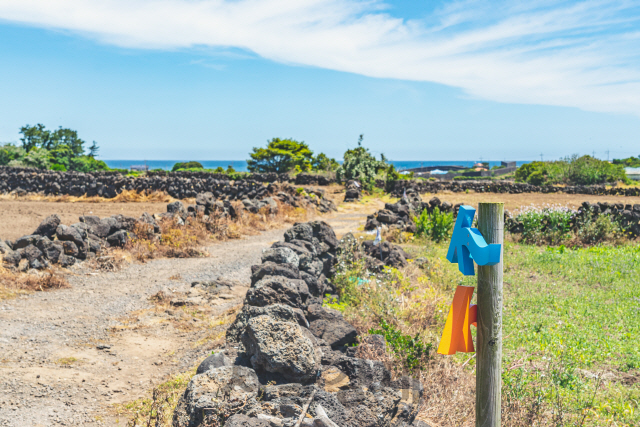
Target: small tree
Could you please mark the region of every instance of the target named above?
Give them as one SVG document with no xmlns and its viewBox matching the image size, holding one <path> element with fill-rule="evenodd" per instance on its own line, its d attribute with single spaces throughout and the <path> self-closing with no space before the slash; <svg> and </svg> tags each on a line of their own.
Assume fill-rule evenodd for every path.
<svg viewBox="0 0 640 427">
<path fill-rule="evenodd" d="M 337 169 L 336 173 L 338 181 L 346 181 L 352 179 L 360 181 L 362 185 L 368 188 L 372 187 L 373 183 L 378 172 L 386 167 L 384 155 L 381 155 L 381 160 L 379 161 L 370 153 L 368 149 L 362 146 L 363 135 L 360 135 L 357 147 L 351 150 L 347 150 L 344 155 L 344 163 Z"/>
<path fill-rule="evenodd" d="M 104 162 L 95 159 L 99 149 L 95 140 L 89 149 L 89 153 L 85 154 L 84 141 L 78 137 L 77 131 L 60 127 L 54 131 L 47 130 L 44 125 L 38 124 L 34 126 L 26 125 L 20 129 L 22 146 L 26 155 L 20 159 L 14 159 L 14 163 L 18 162 L 30 167 L 47 168 L 55 166 L 56 170 L 73 170 L 85 172 L 96 170 L 107 170 L 108 168 Z"/>
<path fill-rule="evenodd" d="M 313 159 L 313 153 L 305 143 L 290 139 L 273 138 L 269 141 L 266 148 L 262 148 L 254 147 L 247 162 L 249 171 L 254 172 L 270 172 L 283 173 L 291 171 L 297 166 L 303 171 L 307 171 L 311 169 L 311 163 Z"/>
<path fill-rule="evenodd" d="M 44 149 L 45 148 L 33 147 L 22 160 L 22 162 L 25 166 L 30 167 L 41 169 L 49 169 L 51 165 L 51 155 L 48 150 Z"/>
<path fill-rule="evenodd" d="M 21 147 L 16 146 L 10 143 L 8 143 L 3 146 L 0 146 L 0 165 L 6 165 L 10 162 L 14 160 L 19 160 L 25 156 L 25 150 Z"/>
<path fill-rule="evenodd" d="M 203 165 L 200 163 L 196 161 L 191 161 L 187 162 L 176 162 L 172 168 L 172 172 L 175 171 L 186 169 L 203 169 Z"/>
<path fill-rule="evenodd" d="M 336 160 L 327 156 L 323 153 L 319 153 L 313 160 L 312 164 L 313 170 L 318 171 L 335 171 L 340 165 Z"/>
</svg>

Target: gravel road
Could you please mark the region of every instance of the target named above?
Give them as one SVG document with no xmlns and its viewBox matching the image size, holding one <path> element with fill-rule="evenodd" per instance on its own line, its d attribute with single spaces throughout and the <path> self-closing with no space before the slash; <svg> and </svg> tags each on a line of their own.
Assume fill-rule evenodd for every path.
<svg viewBox="0 0 640 427">
<path fill-rule="evenodd" d="M 68 277 L 71 286 L 66 289 L 37 293 L 10 300 L 0 301 L 0 426 L 109 425 L 126 425 L 126 419 L 118 420 L 114 410 L 115 405 L 135 400 L 172 375 L 187 370 L 205 358 L 224 336 L 223 314 L 240 304 L 249 284 L 250 266 L 259 263 L 262 250 L 283 237 L 284 228 L 244 239 L 214 244 L 207 249 L 210 256 L 206 258 L 152 260 L 144 264 L 132 264 L 115 273 L 96 272 L 85 269 L 77 270 Z M 177 300 L 188 298 L 194 291 L 190 284 L 195 281 L 211 281 L 219 279 L 236 282 L 230 292 L 200 305 L 176 307 L 155 305 L 149 298 L 160 291 Z M 343 208 L 337 213 L 322 218 L 333 226 L 339 236 L 364 225 L 366 213 L 377 210 L 380 206 L 354 204 Z"/>
<path fill-rule="evenodd" d="M 219 278 L 238 281 L 239 289 L 248 282 L 251 265 L 259 263 L 262 249 L 282 238 L 283 229 L 244 239 L 217 244 L 207 249 L 211 257 L 195 259 L 161 259 L 142 264 L 134 264 L 116 273 L 93 273 L 89 271 L 79 271 L 69 278 L 71 288 L 39 293 L 0 303 L 0 426 L 32 426 L 113 424 L 104 410 L 115 403 L 133 400 L 171 373 L 188 368 L 190 363 L 207 354 L 193 354 L 191 342 L 197 334 L 185 329 L 183 322 L 170 322 L 172 316 L 184 320 L 184 310 L 154 311 L 149 297 L 161 290 L 170 295 L 190 291 L 192 281 L 211 281 Z M 214 305 L 212 317 L 238 304 L 244 292 L 238 292 L 234 299 L 221 300 Z"/>
</svg>

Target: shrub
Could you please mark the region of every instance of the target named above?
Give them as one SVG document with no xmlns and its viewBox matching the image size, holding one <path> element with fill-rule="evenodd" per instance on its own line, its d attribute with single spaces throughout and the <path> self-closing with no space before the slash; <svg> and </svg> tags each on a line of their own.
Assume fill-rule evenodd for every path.
<svg viewBox="0 0 640 427">
<path fill-rule="evenodd" d="M 417 333 L 413 338 L 409 335 L 404 335 L 392 325 L 382 319 L 380 322 L 381 329 L 373 329 L 369 330 L 369 334 L 375 334 L 384 336 L 385 340 L 390 347 L 395 357 L 401 360 L 405 369 L 410 370 L 421 369 L 424 361 L 428 358 L 432 345 L 431 343 L 424 343 Z"/>
<path fill-rule="evenodd" d="M 6 144 L 0 148 L 0 165 L 8 165 L 11 161 L 18 160 L 24 157 L 25 153 L 24 149 L 16 146 L 12 144 Z"/>
<path fill-rule="evenodd" d="M 534 162 L 523 165 L 516 171 L 515 176 L 516 180 L 520 182 L 526 182 L 535 185 L 557 184 L 560 183 L 571 185 L 589 185 L 611 183 L 619 181 L 628 181 L 622 165 L 618 164 L 614 164 L 594 158 L 590 156 L 584 156 L 580 157 L 574 155 L 558 161 L 548 162 Z"/>
<path fill-rule="evenodd" d="M 343 182 L 349 180 L 358 180 L 369 192 L 372 188 L 378 171 L 386 169 L 386 163 L 383 155 L 380 161 L 376 160 L 374 156 L 370 153 L 368 149 L 362 146 L 363 135 L 360 135 L 357 147 L 351 150 L 347 150 L 344 155 L 344 163 L 337 169 L 336 174 L 337 180 Z"/>
<path fill-rule="evenodd" d="M 621 237 L 623 233 L 620 225 L 609 215 L 599 215 L 594 219 L 590 219 L 585 222 L 578 225 L 577 230 L 577 237 L 581 243 L 588 245 L 609 241 L 613 241 Z"/>
<path fill-rule="evenodd" d="M 549 244 L 554 245 L 559 244 L 567 240 L 571 237 L 571 233 L 575 211 L 565 207 L 550 206 L 542 208 L 532 207 L 526 208 L 515 217 L 515 220 L 523 224 L 522 238 L 525 243 L 536 244 Z"/>
<path fill-rule="evenodd" d="M 190 161 L 188 162 L 179 162 L 175 164 L 174 165 L 172 169 L 173 172 L 183 169 L 203 169 L 203 165 L 200 163 L 196 161 Z"/>
<path fill-rule="evenodd" d="M 429 214 L 426 208 L 422 211 L 419 217 L 413 217 L 416 224 L 416 234 L 419 236 L 425 236 L 438 243 L 448 237 L 454 225 L 453 213 L 440 212 L 439 208 L 436 206 L 431 214 Z"/>
<path fill-rule="evenodd" d="M 63 171 L 63 172 L 67 171 L 67 169 L 64 165 L 58 164 L 54 164 L 51 166 L 51 170 L 58 171 Z"/>
<path fill-rule="evenodd" d="M 50 166 L 50 161 L 51 157 L 49 151 L 46 149 L 37 147 L 33 147 L 22 160 L 22 163 L 28 167 L 32 167 L 40 169 L 48 169 Z"/>
<path fill-rule="evenodd" d="M 615 165 L 621 165 L 624 167 L 640 167 L 640 156 L 636 157 L 630 157 L 623 159 L 613 159 L 612 163 Z"/>
</svg>

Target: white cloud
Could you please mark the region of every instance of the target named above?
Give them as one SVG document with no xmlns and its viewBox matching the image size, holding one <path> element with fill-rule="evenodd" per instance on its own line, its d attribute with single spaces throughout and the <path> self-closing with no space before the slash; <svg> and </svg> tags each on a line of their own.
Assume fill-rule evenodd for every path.
<svg viewBox="0 0 640 427">
<path fill-rule="evenodd" d="M 207 46 L 242 48 L 274 61 L 319 67 L 376 77 L 435 82 L 461 88 L 472 96 L 503 102 L 572 106 L 593 111 L 640 114 L 640 8 L 635 1 L 618 0 L 569 2 L 544 0 L 516 1 L 488 1 L 472 0 L 451 2 L 424 20 L 402 20 L 389 15 L 385 4 L 377 1 L 337 0 L 0 0 L 0 19 L 44 27 L 75 31 L 108 44 L 145 49 L 171 49 Z"/>
</svg>

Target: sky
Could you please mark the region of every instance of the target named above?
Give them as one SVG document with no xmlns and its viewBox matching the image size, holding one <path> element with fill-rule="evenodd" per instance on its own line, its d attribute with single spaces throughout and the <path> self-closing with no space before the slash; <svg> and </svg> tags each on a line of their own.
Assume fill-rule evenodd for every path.
<svg viewBox="0 0 640 427">
<path fill-rule="evenodd" d="M 0 143 L 19 143 L 19 128 L 27 124 L 76 129 L 85 141 L 97 141 L 102 159 L 179 160 L 215 160 L 246 159 L 252 147 L 265 145 L 272 137 L 291 138 L 307 142 L 313 150 L 338 158 L 364 134 L 364 146 L 393 160 L 516 160 L 555 159 L 574 154 L 593 154 L 602 159 L 640 156 L 640 1 L 559 1 L 279 0 L 0 0 Z"/>
</svg>

